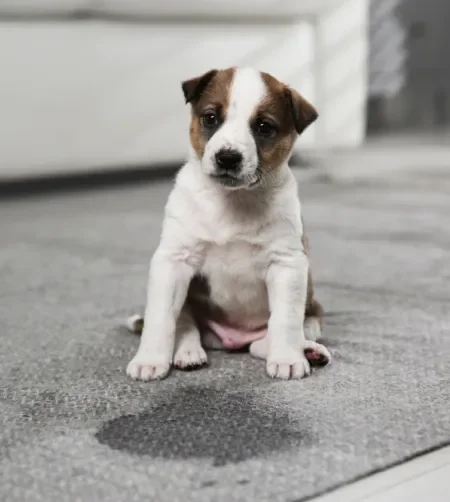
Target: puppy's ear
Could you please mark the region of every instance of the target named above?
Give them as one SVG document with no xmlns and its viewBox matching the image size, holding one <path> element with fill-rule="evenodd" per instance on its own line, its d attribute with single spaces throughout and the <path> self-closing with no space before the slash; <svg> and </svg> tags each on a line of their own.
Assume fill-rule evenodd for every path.
<svg viewBox="0 0 450 502">
<path fill-rule="evenodd" d="M 298 134 L 300 134 L 318 118 L 318 113 L 311 103 L 310 103 L 296 91 L 286 86 L 284 92 L 287 103 L 290 108 L 293 117 L 295 128 Z"/>
<path fill-rule="evenodd" d="M 211 70 L 206 73 L 198 77 L 193 78 L 189 80 L 182 82 L 182 88 L 186 103 L 198 100 L 198 99 L 208 84 L 211 80 L 216 74 L 218 70 Z"/>
</svg>

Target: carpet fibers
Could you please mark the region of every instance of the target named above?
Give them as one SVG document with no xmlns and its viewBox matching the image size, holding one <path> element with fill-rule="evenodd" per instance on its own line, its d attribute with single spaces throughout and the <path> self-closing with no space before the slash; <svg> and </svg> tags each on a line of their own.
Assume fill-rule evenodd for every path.
<svg viewBox="0 0 450 502">
<path fill-rule="evenodd" d="M 327 310 L 324 342 L 332 351 L 333 363 L 301 381 L 277 382 L 266 377 L 263 364 L 246 354 L 211 354 L 209 368 L 185 373 L 175 370 L 168 379 L 157 383 L 132 382 L 123 373 L 139 341 L 120 327 L 128 314 L 142 310 L 149 258 L 158 241 L 162 209 L 171 185 L 160 183 L 136 188 L 9 200 L 0 203 L 0 411 L 0 499 L 10 502 L 43 501 L 225 501 L 293 502 L 303 500 L 450 441 L 450 265 L 450 197 L 438 188 L 425 190 L 387 187 L 345 187 L 308 183 L 301 187 L 312 252 L 317 294 Z"/>
</svg>

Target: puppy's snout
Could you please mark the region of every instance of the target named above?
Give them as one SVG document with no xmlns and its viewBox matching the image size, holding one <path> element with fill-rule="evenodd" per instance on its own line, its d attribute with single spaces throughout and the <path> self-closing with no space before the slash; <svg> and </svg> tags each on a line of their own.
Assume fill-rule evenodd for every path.
<svg viewBox="0 0 450 502">
<path fill-rule="evenodd" d="M 221 150 L 215 154 L 215 159 L 217 167 L 220 171 L 229 172 L 235 172 L 239 171 L 242 165 L 243 158 L 242 154 L 235 150 Z"/>
</svg>

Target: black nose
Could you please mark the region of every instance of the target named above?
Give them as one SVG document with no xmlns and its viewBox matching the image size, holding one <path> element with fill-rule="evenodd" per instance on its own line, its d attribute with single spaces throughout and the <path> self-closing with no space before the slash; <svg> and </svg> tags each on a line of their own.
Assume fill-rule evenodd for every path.
<svg viewBox="0 0 450 502">
<path fill-rule="evenodd" d="M 217 167 L 226 171 L 236 171 L 240 166 L 243 159 L 242 154 L 234 150 L 220 150 L 215 156 Z"/>
</svg>

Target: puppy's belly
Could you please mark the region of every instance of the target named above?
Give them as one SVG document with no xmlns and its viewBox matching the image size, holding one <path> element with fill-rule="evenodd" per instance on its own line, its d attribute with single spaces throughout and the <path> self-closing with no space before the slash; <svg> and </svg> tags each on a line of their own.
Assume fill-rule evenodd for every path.
<svg viewBox="0 0 450 502">
<path fill-rule="evenodd" d="M 245 242 L 236 241 L 224 245 L 211 247 L 203 264 L 200 274 L 194 277 L 189 288 L 188 297 L 194 317 L 200 329 L 208 331 L 218 337 L 225 348 L 230 350 L 239 349 L 265 336 L 269 317 L 268 298 L 265 280 L 266 268 L 266 261 L 264 255 L 259 247 Z"/>
<path fill-rule="evenodd" d="M 213 334 L 219 338 L 224 348 L 228 350 L 238 350 L 256 341 L 265 337 L 267 333 L 267 324 L 255 329 L 250 329 L 246 326 L 233 326 L 225 323 L 221 323 L 213 321 L 208 321 L 207 326 L 212 334 Z"/>
<path fill-rule="evenodd" d="M 221 342 L 224 348 L 228 350 L 238 350 L 265 336 L 267 332 L 267 327 L 269 314 L 264 300 L 259 303 L 247 303 L 247 308 L 239 300 L 241 295 L 234 297 L 221 298 L 213 297 L 205 297 L 201 298 L 197 297 L 191 298 L 190 304 L 192 313 L 201 332 L 209 332 L 217 337 Z"/>
<path fill-rule="evenodd" d="M 265 336 L 267 332 L 267 327 L 269 315 L 267 292 L 264 282 L 256 279 L 248 280 L 243 276 L 231 274 L 221 274 L 211 277 L 197 276 L 191 285 L 188 300 L 194 317 L 201 331 L 208 331 L 218 337 L 225 349 L 232 350 L 238 350 Z"/>
</svg>

